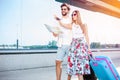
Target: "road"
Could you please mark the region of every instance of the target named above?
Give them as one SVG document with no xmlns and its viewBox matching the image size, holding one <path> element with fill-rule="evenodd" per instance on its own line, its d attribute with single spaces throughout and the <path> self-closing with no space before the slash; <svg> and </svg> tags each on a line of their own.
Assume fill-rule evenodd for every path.
<svg viewBox="0 0 120 80">
<path fill-rule="evenodd" d="M 55 66 L 51 66 L 51 67 L 36 68 L 28 69 L 22 70 L 24 69 L 20 70 L 6 71 L 0 72 L 0 80 L 55 80 L 56 76 L 55 78 Z M 110 57 L 115 65 L 119 73 L 120 73 L 120 51 L 116 51 L 118 52 L 101 52 L 103 53 L 99 52 L 101 53 L 97 52 L 93 53 L 94 56 L 101 55 L 106 55 Z M 63 65 L 62 80 L 67 80 L 66 67 L 66 65 Z M 77 78 L 78 77 L 74 76 L 73 75 L 72 80 L 77 80 Z"/>
</svg>

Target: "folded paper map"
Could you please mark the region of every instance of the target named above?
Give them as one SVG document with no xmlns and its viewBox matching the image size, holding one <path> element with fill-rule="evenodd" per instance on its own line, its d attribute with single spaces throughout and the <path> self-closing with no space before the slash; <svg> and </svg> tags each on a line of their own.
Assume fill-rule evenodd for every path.
<svg viewBox="0 0 120 80">
<path fill-rule="evenodd" d="M 59 27 L 53 27 L 47 24 L 44 24 L 46 28 L 47 28 L 49 32 L 52 32 L 57 34 L 62 33 L 62 32 Z"/>
</svg>

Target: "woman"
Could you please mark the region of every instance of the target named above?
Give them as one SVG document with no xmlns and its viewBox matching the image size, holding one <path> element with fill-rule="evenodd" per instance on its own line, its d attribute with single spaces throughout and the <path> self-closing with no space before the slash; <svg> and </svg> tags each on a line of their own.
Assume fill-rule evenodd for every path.
<svg viewBox="0 0 120 80">
<path fill-rule="evenodd" d="M 71 76 L 74 75 L 78 75 L 78 80 L 82 80 L 82 75 L 90 74 L 90 68 L 89 63 L 88 52 L 90 48 L 89 43 L 88 33 L 87 30 L 86 25 L 82 23 L 79 11 L 78 10 L 74 10 L 76 11 L 73 11 L 72 16 L 72 23 L 68 25 L 68 24 L 66 25 L 60 22 L 59 23 L 66 28 L 71 28 L 72 30 L 73 37 L 69 51 L 68 56 L 68 61 L 67 70 L 68 76 L 68 80 L 71 80 Z"/>
</svg>

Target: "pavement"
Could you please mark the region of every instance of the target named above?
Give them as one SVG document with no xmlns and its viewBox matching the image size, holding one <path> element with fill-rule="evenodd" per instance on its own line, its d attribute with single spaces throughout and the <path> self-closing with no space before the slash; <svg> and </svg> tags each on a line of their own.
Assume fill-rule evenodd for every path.
<svg viewBox="0 0 120 80">
<path fill-rule="evenodd" d="M 0 80 L 56 80 L 55 73 L 55 67 L 54 66 L 52 67 L 38 68 L 30 69 L 20 70 L 8 71 L 0 72 Z M 66 68 L 65 64 L 63 67 L 62 78 L 61 80 L 67 80 Z M 77 80 L 77 77 L 76 76 L 72 76 L 72 80 Z M 117 68 L 117 69 L 120 75 L 120 66 L 118 67 Z"/>
<path fill-rule="evenodd" d="M 3 71 L 0 72 L 0 80 L 56 80 L 55 66 L 50 66 L 52 67 L 39 67 L 35 68 L 21 69 L 17 70 Z M 115 52 L 113 56 L 113 54 L 109 54 L 110 58 L 111 57 L 114 64 L 119 74 L 120 74 L 120 54 L 115 55 Z M 61 80 L 67 80 L 66 67 L 67 69 L 66 65 L 63 65 L 62 73 L 62 77 Z M 72 79 L 70 80 L 78 80 L 77 77 L 78 76 L 72 76 Z M 99 55 L 101 55 L 100 53 Z"/>
<path fill-rule="evenodd" d="M 120 75 L 120 67 L 117 67 L 117 70 Z"/>
</svg>

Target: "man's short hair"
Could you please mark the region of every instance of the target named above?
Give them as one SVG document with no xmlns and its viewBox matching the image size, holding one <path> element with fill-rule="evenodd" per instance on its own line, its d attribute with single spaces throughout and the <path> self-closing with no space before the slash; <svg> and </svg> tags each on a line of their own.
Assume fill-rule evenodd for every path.
<svg viewBox="0 0 120 80">
<path fill-rule="evenodd" d="M 63 6 L 66 6 L 68 10 L 70 10 L 70 6 L 66 3 L 64 3 L 61 5 L 61 9 Z"/>
</svg>

